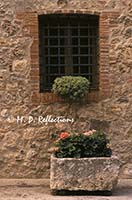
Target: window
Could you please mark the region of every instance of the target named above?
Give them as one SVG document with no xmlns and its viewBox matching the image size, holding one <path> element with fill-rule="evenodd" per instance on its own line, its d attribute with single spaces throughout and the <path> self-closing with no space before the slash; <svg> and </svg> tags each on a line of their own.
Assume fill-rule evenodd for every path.
<svg viewBox="0 0 132 200">
<path fill-rule="evenodd" d="M 56 14 L 47 15 L 39 16 L 39 51 L 40 73 L 40 92 L 50 91 L 55 78 L 66 75 L 83 76 L 89 79 L 90 83 L 90 89 L 98 89 L 98 43 L 99 21 L 98 16 L 89 15 L 71 14 L 66 15 Z"/>
</svg>

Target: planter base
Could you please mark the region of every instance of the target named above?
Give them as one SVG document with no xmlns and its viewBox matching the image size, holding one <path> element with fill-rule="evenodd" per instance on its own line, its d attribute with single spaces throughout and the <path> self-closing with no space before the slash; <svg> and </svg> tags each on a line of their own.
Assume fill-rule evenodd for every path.
<svg viewBox="0 0 132 200">
<path fill-rule="evenodd" d="M 50 186 L 51 190 L 62 191 L 91 191 L 89 192 L 95 191 L 99 192 L 100 191 L 106 191 L 111 192 L 117 184 L 119 171 L 120 167 L 120 163 L 117 157 L 106 157 L 84 158 L 57 158 L 53 156 L 51 157 Z"/>
<path fill-rule="evenodd" d="M 87 195 L 91 195 L 106 196 L 111 196 L 112 195 L 112 191 L 80 191 L 82 190 L 78 191 L 80 190 L 76 191 L 62 190 L 51 190 L 51 194 L 54 195 L 66 196 L 64 195 L 68 196 L 72 196 L 77 195 L 82 196 L 83 194 L 83 196 Z"/>
</svg>

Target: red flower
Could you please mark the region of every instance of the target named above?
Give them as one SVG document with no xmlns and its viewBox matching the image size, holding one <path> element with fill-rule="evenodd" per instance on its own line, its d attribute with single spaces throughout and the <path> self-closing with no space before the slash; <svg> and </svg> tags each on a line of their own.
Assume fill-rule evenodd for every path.
<svg viewBox="0 0 132 200">
<path fill-rule="evenodd" d="M 67 132 L 62 132 L 60 135 L 61 140 L 62 139 L 66 139 L 65 138 L 69 137 L 69 133 Z"/>
</svg>

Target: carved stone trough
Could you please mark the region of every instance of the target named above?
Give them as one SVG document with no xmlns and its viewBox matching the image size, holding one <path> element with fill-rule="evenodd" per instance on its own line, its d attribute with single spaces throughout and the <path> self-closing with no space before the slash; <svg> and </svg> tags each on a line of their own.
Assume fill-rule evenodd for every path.
<svg viewBox="0 0 132 200">
<path fill-rule="evenodd" d="M 50 187 L 52 191 L 59 191 L 63 190 L 74 191 L 105 191 L 112 192 L 116 185 L 117 184 L 120 166 L 120 162 L 118 158 L 114 156 L 110 157 L 104 157 L 82 158 L 57 158 L 52 155 L 51 158 L 50 180 Z"/>
</svg>

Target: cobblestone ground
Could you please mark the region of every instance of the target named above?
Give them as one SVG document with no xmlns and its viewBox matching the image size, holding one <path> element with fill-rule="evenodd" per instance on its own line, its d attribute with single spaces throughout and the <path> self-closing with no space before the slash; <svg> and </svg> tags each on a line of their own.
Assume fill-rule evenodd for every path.
<svg viewBox="0 0 132 200">
<path fill-rule="evenodd" d="M 122 180 L 118 185 L 117 189 L 115 191 L 112 196 L 55 196 L 51 195 L 50 191 L 48 187 L 38 186 L 31 186 L 27 185 L 27 186 L 22 185 L 16 186 L 0 186 L 0 200 L 132 200 L 132 180 Z"/>
</svg>

